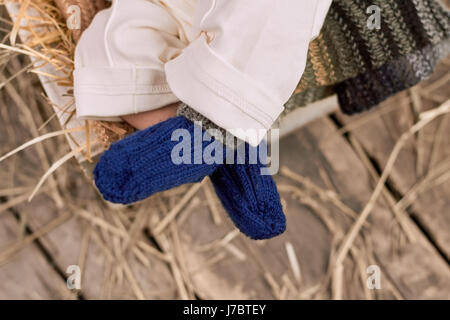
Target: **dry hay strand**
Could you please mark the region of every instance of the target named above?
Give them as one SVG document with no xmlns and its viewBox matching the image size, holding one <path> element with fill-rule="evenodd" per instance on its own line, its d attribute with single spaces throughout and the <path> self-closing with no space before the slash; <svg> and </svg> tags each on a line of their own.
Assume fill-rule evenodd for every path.
<svg viewBox="0 0 450 320">
<path fill-rule="evenodd" d="M 26 105 L 10 83 L 24 72 L 32 72 L 57 83 L 58 87 L 73 87 L 73 57 L 76 41 L 81 33 L 90 23 L 96 12 L 106 7 L 106 2 L 102 0 L 91 1 L 83 0 L 56 0 L 57 7 L 54 6 L 54 2 L 49 0 L 12 0 L 18 7 L 18 13 L 12 15 L 14 22 L 9 25 L 11 29 L 8 36 L 10 44 L 0 43 L 0 53 L 9 59 L 19 54 L 31 58 L 32 62 L 6 79 L 2 74 L 0 81 L 0 88 L 5 88 L 25 115 L 33 129 L 34 139 L 1 158 L 0 161 L 31 145 L 59 135 L 64 134 L 72 144 L 74 150 L 51 166 L 46 158 L 44 149 L 39 146 L 38 151 L 43 161 L 44 169 L 48 171 L 41 179 L 29 200 L 48 177 L 53 190 L 53 196 L 59 207 L 63 205 L 57 189 L 57 184 L 54 178 L 50 176 L 58 167 L 73 156 L 84 156 L 87 161 L 92 162 L 92 148 L 97 147 L 97 141 L 105 149 L 109 147 L 110 143 L 121 139 L 133 130 L 129 125 L 122 123 L 108 123 L 100 121 L 86 121 L 84 128 L 84 142 L 80 143 L 71 134 L 79 132 L 79 128 L 71 128 L 69 124 L 74 115 L 74 105 L 73 101 L 62 107 L 58 107 L 53 104 L 55 112 L 43 125 L 37 127 L 32 114 Z M 38 133 L 54 116 L 60 118 L 57 110 L 70 115 L 61 124 L 62 130 L 42 135 Z M 69 30 L 65 21 L 71 13 L 70 8 L 74 5 L 81 7 L 81 29 L 77 31 Z M 51 72 L 41 71 L 41 67 L 52 65 Z M 5 67 L 11 60 L 7 59 L 2 62 Z M 72 96 L 72 90 L 67 90 L 66 96 Z M 18 43 L 19 35 L 22 43 Z"/>
<path fill-rule="evenodd" d="M 10 45 L 0 43 L 0 53 L 16 53 L 30 57 L 33 61 L 29 68 L 20 72 L 32 72 L 43 76 L 50 81 L 55 81 L 61 88 L 73 88 L 73 72 L 74 64 L 73 59 L 76 43 L 80 35 L 89 25 L 96 13 L 107 6 L 108 2 L 101 0 L 59 0 L 55 1 L 49 0 L 10 0 L 20 6 L 18 14 L 13 17 L 14 21 L 9 34 Z M 124 123 L 108 123 L 101 121 L 92 121 L 92 130 L 106 150 L 112 142 L 122 139 L 125 135 L 134 131 L 132 127 Z M 80 30 L 69 30 L 66 21 L 74 13 L 71 9 L 75 5 L 80 8 Z M 51 65 L 54 72 L 46 72 L 39 69 L 46 65 Z M 0 86 L 1 87 L 19 75 L 15 74 L 9 79 L 5 79 Z M 69 89 L 65 95 L 73 97 L 73 92 Z M 89 133 L 84 143 L 90 146 Z M 21 37 L 22 43 L 17 43 L 19 33 Z M 74 113 L 74 108 L 66 112 Z M 88 147 L 87 154 L 89 159 L 90 152 Z M 86 130 L 91 130 L 87 125 Z"/>
<path fill-rule="evenodd" d="M 336 292 L 334 298 L 342 298 L 342 284 L 341 280 L 344 266 L 344 261 L 351 250 L 356 239 L 359 234 L 362 227 L 367 220 L 384 188 L 387 180 L 391 172 L 400 152 L 407 141 L 431 122 L 443 115 L 450 113 L 450 100 L 447 100 L 444 104 L 432 110 L 420 113 L 418 119 L 420 120 L 412 126 L 407 132 L 403 133 L 399 140 L 397 142 L 388 159 L 387 163 L 379 180 L 368 202 L 355 222 L 345 236 L 337 250 L 333 265 L 333 278 L 335 282 Z"/>
</svg>

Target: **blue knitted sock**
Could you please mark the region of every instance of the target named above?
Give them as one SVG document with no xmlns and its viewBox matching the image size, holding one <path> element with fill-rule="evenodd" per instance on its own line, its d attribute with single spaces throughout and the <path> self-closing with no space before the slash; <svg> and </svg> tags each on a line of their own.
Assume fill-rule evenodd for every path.
<svg viewBox="0 0 450 320">
<path fill-rule="evenodd" d="M 206 147 L 219 142 L 203 141 L 204 130 L 182 116 L 178 116 L 165 121 L 133 134 L 114 144 L 103 154 L 94 171 L 95 182 L 97 187 L 105 199 L 115 203 L 128 204 L 142 200 L 158 192 L 167 190 L 180 185 L 200 181 L 205 177 L 211 174 L 219 165 L 215 163 L 210 164 L 204 163 L 202 154 Z M 172 152 L 181 141 L 171 141 L 173 132 L 180 128 L 179 134 L 183 135 L 184 141 L 190 143 L 178 155 L 186 156 L 191 162 L 178 164 L 172 160 Z M 200 145 L 194 152 L 195 140 L 200 141 Z M 214 155 L 214 151 L 210 153 Z"/>
<path fill-rule="evenodd" d="M 248 151 L 253 148 L 246 144 L 245 164 L 226 164 L 218 168 L 210 177 L 212 181 L 216 192 L 224 207 L 228 213 L 231 219 L 239 230 L 249 237 L 256 240 L 272 238 L 284 232 L 286 228 L 286 219 L 283 213 L 279 195 L 275 183 L 271 175 L 261 175 L 261 169 L 266 167 L 259 158 L 257 164 L 250 164 L 248 155 Z"/>
</svg>

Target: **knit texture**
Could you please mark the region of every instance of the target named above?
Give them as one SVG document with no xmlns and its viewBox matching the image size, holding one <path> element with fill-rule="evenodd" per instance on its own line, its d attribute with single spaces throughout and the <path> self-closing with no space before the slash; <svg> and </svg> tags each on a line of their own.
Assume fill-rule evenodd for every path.
<svg viewBox="0 0 450 320">
<path fill-rule="evenodd" d="M 297 93 L 301 92 L 308 88 L 333 85 L 354 77 L 369 70 L 374 70 L 399 57 L 413 54 L 430 45 L 436 45 L 450 37 L 450 14 L 438 0 L 334 0 L 331 6 L 320 35 L 310 45 L 308 63 L 306 69 L 297 89 Z M 368 15 L 366 11 L 372 4 L 380 7 L 381 22 L 380 29 L 370 29 L 367 25 Z"/>
<path fill-rule="evenodd" d="M 394 61 L 387 63 L 376 70 L 372 70 L 336 85 L 335 89 L 338 94 L 339 102 L 344 113 L 349 114 L 354 114 L 368 110 L 384 101 L 388 97 L 414 86 L 420 82 L 428 78 L 433 71 L 438 61 L 448 54 L 450 47 L 450 41 L 446 41 L 435 46 L 428 46 L 416 53 L 404 57 L 400 57 Z"/>
<path fill-rule="evenodd" d="M 331 6 L 319 36 L 310 43 L 307 65 L 296 91 L 285 106 L 284 116 L 298 107 L 305 106 L 334 94 L 337 94 L 340 106 L 344 113 L 352 114 L 370 109 L 398 92 L 410 88 L 431 75 L 437 62 L 450 53 L 450 13 L 439 0 L 334 0 Z M 367 26 L 368 15 L 365 10 L 371 5 L 377 5 L 381 10 L 381 29 L 370 30 Z M 205 117 L 184 105 L 182 113 L 192 121 L 205 121 Z"/>
<path fill-rule="evenodd" d="M 249 158 L 250 150 L 258 152 L 256 149 L 246 144 L 245 159 L 243 159 L 244 164 L 227 164 L 219 167 L 210 177 L 216 192 L 224 207 L 227 211 L 231 219 L 239 230 L 250 238 L 257 240 L 272 238 L 284 232 L 286 228 L 286 220 L 282 208 L 279 195 L 275 183 L 271 175 L 261 175 L 261 171 L 265 166 L 264 164 L 265 160 L 258 157 L 258 161 L 254 164 L 250 164 Z"/>
<path fill-rule="evenodd" d="M 145 130 L 137 132 L 114 144 L 103 154 L 94 171 L 95 182 L 98 189 L 106 200 L 116 203 L 129 204 L 145 199 L 155 193 L 173 188 L 183 184 L 201 181 L 205 177 L 210 175 L 218 196 L 231 219 L 242 232 L 253 239 L 269 239 L 284 232 L 286 223 L 276 186 L 271 176 L 260 174 L 265 166 L 265 158 L 260 156 L 254 159 L 250 155 L 259 153 L 259 149 L 251 147 L 247 144 L 235 149 L 225 149 L 218 157 L 219 163 L 213 163 L 206 157 L 207 153 L 215 156 L 215 152 L 205 153 L 207 149 L 212 150 L 211 146 L 223 147 L 221 143 L 212 139 L 205 131 L 184 117 L 179 116 L 153 126 Z M 181 150 L 190 154 L 190 164 L 182 163 L 176 164 L 172 156 L 174 148 L 179 144 L 179 140 L 172 141 L 172 133 L 180 129 L 189 135 L 183 135 L 184 142 L 188 141 L 190 148 Z M 203 138 L 206 134 L 208 138 L 201 145 L 201 150 L 195 150 L 195 139 Z M 232 152 L 232 164 L 225 164 L 227 157 L 227 152 Z"/>
<path fill-rule="evenodd" d="M 215 137 L 218 141 L 222 142 L 228 148 L 232 150 L 245 143 L 244 141 L 236 137 L 222 128 L 218 126 L 211 121 L 194 110 L 187 105 L 182 103 L 178 106 L 177 113 L 178 116 L 183 116 L 192 121 L 202 122 L 202 128 L 205 130 L 217 130 L 221 134 Z"/>
<path fill-rule="evenodd" d="M 437 62 L 450 53 L 449 43 L 450 37 L 450 13 L 439 0 L 406 0 L 402 1 L 384 0 L 373 1 L 369 0 L 334 0 L 321 33 L 310 45 L 309 57 L 306 70 L 295 93 L 287 104 L 285 114 L 300 106 L 304 106 L 333 94 L 337 94 L 340 106 L 344 113 L 351 114 L 367 110 L 377 105 L 391 96 L 403 90 L 410 88 L 431 75 Z M 366 10 L 369 5 L 378 5 L 381 10 L 381 29 L 370 30 L 366 25 L 367 17 Z"/>
<path fill-rule="evenodd" d="M 170 119 L 133 134 L 118 142 L 111 145 L 110 149 L 103 154 L 94 170 L 95 183 L 98 189 L 106 200 L 116 203 L 129 204 L 142 200 L 158 192 L 164 191 L 188 183 L 199 182 L 205 177 L 211 174 L 219 165 L 215 163 L 209 164 L 203 160 L 203 152 L 207 146 L 219 142 L 201 141 L 204 133 L 199 127 L 195 133 L 195 124 L 184 117 L 179 116 Z M 180 150 L 180 154 L 186 152 L 188 161 L 176 165 L 172 158 L 172 152 L 181 140 L 172 141 L 172 135 L 176 129 L 186 133 L 182 140 L 188 143 L 186 149 Z M 196 150 L 195 137 L 196 132 L 200 132 L 201 150 Z"/>
</svg>

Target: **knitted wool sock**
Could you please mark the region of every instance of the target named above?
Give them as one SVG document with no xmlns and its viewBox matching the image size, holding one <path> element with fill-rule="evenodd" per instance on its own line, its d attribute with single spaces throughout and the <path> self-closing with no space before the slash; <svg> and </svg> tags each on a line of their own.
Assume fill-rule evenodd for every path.
<svg viewBox="0 0 450 320">
<path fill-rule="evenodd" d="M 167 190 L 188 183 L 198 182 L 213 172 L 219 165 L 215 163 L 208 164 L 203 161 L 202 154 L 206 147 L 214 143 L 220 142 L 203 141 L 203 131 L 192 122 L 183 117 L 179 116 L 170 119 L 133 134 L 114 144 L 102 156 L 94 171 L 95 182 L 97 187 L 105 199 L 115 203 L 128 204 L 142 200 L 158 192 Z M 188 154 L 189 163 L 176 164 L 172 158 L 173 151 L 181 141 L 171 141 L 173 132 L 178 129 L 184 138 L 183 142 L 188 143 L 183 151 L 183 155 Z M 202 145 L 194 150 L 196 137 Z"/>
<path fill-rule="evenodd" d="M 218 196 L 231 219 L 239 230 L 249 237 L 256 240 L 267 239 L 277 236 L 284 232 L 286 228 L 286 219 L 283 213 L 279 195 L 275 183 L 271 175 L 261 175 L 261 169 L 265 167 L 260 160 L 255 164 L 249 164 L 248 151 L 250 147 L 246 143 L 246 155 L 245 164 L 226 164 L 218 168 L 210 177 Z"/>
</svg>

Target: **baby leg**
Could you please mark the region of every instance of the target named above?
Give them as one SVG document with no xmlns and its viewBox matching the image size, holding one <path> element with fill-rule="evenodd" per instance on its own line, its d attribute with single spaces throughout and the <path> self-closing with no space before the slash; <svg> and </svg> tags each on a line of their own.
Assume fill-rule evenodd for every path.
<svg viewBox="0 0 450 320">
<path fill-rule="evenodd" d="M 108 36 L 107 25 L 112 24 L 110 32 L 118 28 L 111 17 L 117 6 L 100 14 L 89 35 L 85 36 L 77 50 L 76 61 L 77 71 L 75 75 L 77 102 L 80 117 L 105 118 L 120 117 L 141 131 L 112 146 L 102 157 L 94 173 L 97 186 L 106 200 L 121 203 L 130 203 L 141 200 L 156 192 L 163 191 L 181 184 L 198 181 L 215 172 L 213 182 L 218 195 L 233 221 L 244 233 L 255 239 L 269 238 L 281 233 L 285 227 L 285 221 L 275 184 L 270 176 L 260 176 L 261 165 L 246 164 L 237 166 L 200 163 L 191 165 L 175 165 L 170 157 L 175 142 L 171 141 L 171 133 L 178 128 L 192 133 L 195 127 L 193 123 L 181 117 L 175 118 L 177 103 L 163 105 L 162 101 L 177 101 L 162 83 L 156 82 L 137 83 L 144 92 L 131 92 L 132 96 L 139 94 L 147 99 L 129 99 L 122 98 L 130 94 L 130 86 L 126 91 L 122 87 L 123 83 L 115 83 L 115 75 L 126 75 L 118 79 L 135 81 L 136 77 L 127 77 L 127 71 L 133 72 L 137 70 L 151 79 L 165 79 L 161 76 L 163 62 L 170 54 L 164 58 L 163 52 L 172 52 L 175 57 L 186 43 L 187 36 L 179 33 L 177 39 L 171 39 L 157 55 L 148 50 L 146 55 L 137 55 L 129 61 L 118 53 L 127 54 L 133 46 L 123 46 L 122 41 L 130 41 L 114 37 L 110 38 L 113 43 L 106 43 L 98 48 L 98 34 Z M 129 63 L 140 59 L 146 60 L 150 70 Z M 149 36 L 141 38 L 161 40 L 152 25 Z M 128 28 L 133 29 L 125 22 L 116 22 L 121 25 L 120 32 L 124 32 Z M 106 53 L 116 52 L 111 57 L 102 56 L 103 49 Z M 133 0 L 127 4 L 137 4 L 143 1 Z M 86 86 L 93 79 L 95 85 Z M 108 108 L 94 108 L 106 104 Z M 157 8 L 143 5 L 149 10 Z M 93 70 L 92 77 L 85 77 Z M 99 52 L 100 58 L 94 59 Z M 151 71 L 158 76 L 152 77 Z M 145 1 L 149 6 L 152 1 Z M 270 201 L 269 207 L 265 201 Z M 140 111 L 130 113 L 126 111 Z M 93 53 L 89 50 L 99 51 Z M 136 90 L 134 85 L 131 89 Z"/>
</svg>

